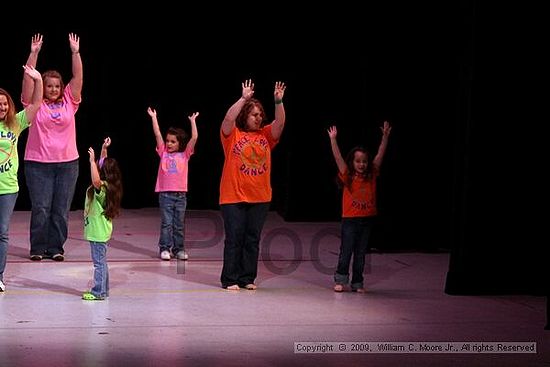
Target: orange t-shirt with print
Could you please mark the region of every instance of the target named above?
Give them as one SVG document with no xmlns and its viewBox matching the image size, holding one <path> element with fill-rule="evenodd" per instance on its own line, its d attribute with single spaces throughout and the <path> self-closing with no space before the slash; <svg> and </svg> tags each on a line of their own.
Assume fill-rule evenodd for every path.
<svg viewBox="0 0 550 367">
<path fill-rule="evenodd" d="M 272 192 L 270 180 L 271 166 L 271 151 L 277 143 L 272 137 L 271 124 L 264 126 L 261 130 L 252 132 L 244 132 L 235 127 L 227 137 L 220 129 L 221 140 L 225 157 L 220 186 L 220 204 L 229 204 L 243 202 L 253 203 L 270 202 L 272 197 Z"/>
<path fill-rule="evenodd" d="M 377 215 L 376 196 L 376 178 L 379 173 L 376 169 L 370 179 L 359 176 L 354 176 L 351 183 L 351 187 L 343 186 L 342 206 L 342 217 L 346 218 L 353 217 L 364 217 Z M 347 170 L 344 174 L 339 174 L 339 178 L 345 183 L 349 174 Z"/>
</svg>

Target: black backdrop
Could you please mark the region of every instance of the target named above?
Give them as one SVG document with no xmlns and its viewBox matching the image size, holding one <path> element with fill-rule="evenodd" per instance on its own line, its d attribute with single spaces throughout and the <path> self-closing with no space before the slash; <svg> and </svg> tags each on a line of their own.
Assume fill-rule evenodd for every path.
<svg viewBox="0 0 550 367">
<path fill-rule="evenodd" d="M 338 125 L 340 146 L 343 151 L 362 143 L 375 153 L 380 137 L 379 127 L 386 118 L 394 126 L 379 183 L 379 222 L 371 244 L 382 251 L 453 251 L 447 292 L 466 293 L 472 290 L 463 279 L 491 274 L 501 276 L 494 263 L 515 274 L 531 273 L 540 250 L 537 240 L 524 229 L 534 227 L 528 202 L 533 200 L 531 177 L 520 152 L 533 147 L 522 139 L 533 137 L 525 128 L 517 129 L 527 99 L 524 88 L 535 71 L 525 68 L 522 55 L 533 53 L 521 39 L 537 32 L 533 27 L 520 32 L 519 23 L 527 23 L 515 9 L 482 9 L 473 1 L 458 1 L 439 4 L 368 4 L 356 7 L 343 5 L 305 10 L 278 3 L 271 12 L 262 12 L 247 3 L 242 9 L 218 8 L 215 16 L 189 9 L 184 12 L 158 6 L 140 11 L 140 17 L 89 9 L 94 23 L 68 17 L 51 22 L 40 17 L 35 21 L 22 22 L 5 41 L 0 84 L 17 98 L 20 92 L 21 68 L 28 54 L 31 36 L 38 31 L 45 37 L 37 68 L 41 71 L 52 68 L 61 71 L 66 82 L 70 77 L 70 56 L 67 34 L 75 31 L 80 37 L 85 76 L 82 105 L 77 115 L 77 136 L 81 171 L 72 209 L 82 208 L 88 178 L 87 147 L 99 149 L 102 139 L 108 135 L 114 140 L 110 153 L 121 162 L 125 186 L 124 208 L 158 206 L 154 188 L 158 159 L 154 150 L 155 142 L 146 108 L 150 105 L 157 109 L 162 132 L 171 125 L 189 128 L 187 115 L 199 110 L 197 149 L 190 163 L 188 209 L 217 209 L 218 189 L 223 157 L 219 141 L 219 126 L 226 110 L 240 95 L 240 82 L 251 77 L 256 85 L 256 96 L 264 102 L 268 116 L 273 117 L 272 91 L 275 80 L 287 82 L 285 101 L 288 123 L 273 157 L 273 208 L 289 221 L 338 221 L 341 197 L 334 183 L 335 170 L 325 129 L 332 124 Z M 20 174 L 21 189 L 16 210 L 30 210 L 22 168 Z M 479 292 L 494 287 L 493 277 L 478 288 Z M 516 285 L 497 288 L 518 290 L 532 287 Z M 22 156 L 27 135 L 23 136 L 18 147 Z"/>
</svg>

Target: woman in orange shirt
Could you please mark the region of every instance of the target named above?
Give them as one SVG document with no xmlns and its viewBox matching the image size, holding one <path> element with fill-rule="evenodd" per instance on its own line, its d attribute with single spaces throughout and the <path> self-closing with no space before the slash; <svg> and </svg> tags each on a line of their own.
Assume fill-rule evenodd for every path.
<svg viewBox="0 0 550 367">
<path fill-rule="evenodd" d="M 284 82 L 276 82 L 274 92 L 275 118 L 272 123 L 266 124 L 265 112 L 261 103 L 253 97 L 255 84 L 249 79 L 242 83 L 242 95 L 228 110 L 221 125 L 220 135 L 225 158 L 220 186 L 220 203 L 225 232 L 224 259 L 221 280 L 222 287 L 232 291 L 242 288 L 254 291 L 257 287 L 255 283 L 261 233 L 269 208 L 272 196 L 270 179 L 271 169 L 271 151 L 280 139 L 285 123 L 285 111 L 282 99 L 286 88 Z"/>
</svg>

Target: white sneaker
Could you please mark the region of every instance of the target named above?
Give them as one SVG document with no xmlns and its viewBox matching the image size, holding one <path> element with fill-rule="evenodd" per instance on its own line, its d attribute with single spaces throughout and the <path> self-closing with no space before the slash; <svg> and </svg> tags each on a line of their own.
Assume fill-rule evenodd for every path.
<svg viewBox="0 0 550 367">
<path fill-rule="evenodd" d="M 162 251 L 160 255 L 160 258 L 163 260 L 169 260 L 171 259 L 170 252 L 168 251 Z"/>
<path fill-rule="evenodd" d="M 4 292 L 5 290 L 5 283 L 4 285 L 3 281 L 0 280 L 0 292 Z"/>
<path fill-rule="evenodd" d="M 176 255 L 176 258 L 180 260 L 188 260 L 188 254 L 183 250 L 179 251 Z"/>
</svg>

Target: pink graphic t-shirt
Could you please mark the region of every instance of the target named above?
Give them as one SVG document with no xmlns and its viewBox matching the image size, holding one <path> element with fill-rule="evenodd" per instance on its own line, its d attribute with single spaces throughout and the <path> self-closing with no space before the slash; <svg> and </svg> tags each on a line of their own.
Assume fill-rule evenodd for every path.
<svg viewBox="0 0 550 367">
<path fill-rule="evenodd" d="M 34 120 L 29 128 L 28 136 L 24 159 L 26 160 L 46 163 L 67 162 L 75 160 L 79 158 L 76 141 L 75 115 L 81 101 L 74 101 L 69 84 L 64 91 L 63 97 L 61 101 L 56 103 L 50 104 L 43 101 Z"/>
<path fill-rule="evenodd" d="M 164 143 L 160 146 L 158 146 L 156 150 L 160 157 L 160 162 L 157 177 L 155 192 L 187 192 L 188 188 L 188 163 L 191 156 L 194 152 L 193 149 L 186 148 L 186 150 L 182 152 L 175 152 L 171 153 L 167 152 Z"/>
</svg>

